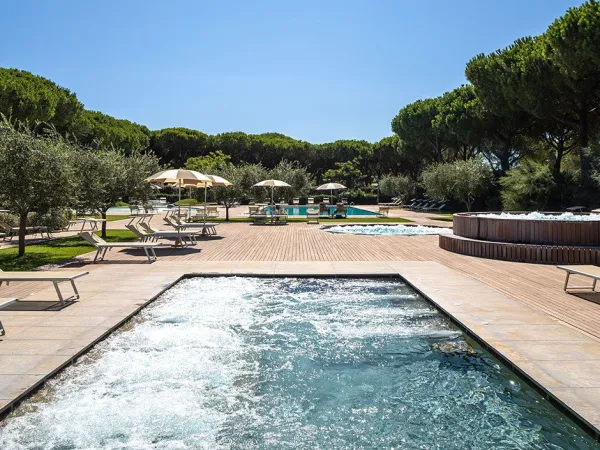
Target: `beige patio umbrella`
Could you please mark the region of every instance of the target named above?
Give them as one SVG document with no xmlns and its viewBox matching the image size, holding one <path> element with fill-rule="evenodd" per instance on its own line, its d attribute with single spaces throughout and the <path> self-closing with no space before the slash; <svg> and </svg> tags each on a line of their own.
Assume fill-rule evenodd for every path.
<svg viewBox="0 0 600 450">
<path fill-rule="evenodd" d="M 203 182 L 212 182 L 207 176 L 196 171 L 185 169 L 171 169 L 155 173 L 145 180 L 151 183 L 173 183 L 178 186 L 179 196 L 178 194 L 179 202 L 181 199 L 181 187 L 185 184 L 189 184 Z M 179 203 L 179 213 L 181 208 Z"/>
<path fill-rule="evenodd" d="M 268 180 L 264 180 L 252 186 L 257 187 L 271 187 L 271 204 L 273 204 L 273 198 L 274 188 L 277 187 L 291 187 L 291 186 L 283 181 L 279 180 L 270 179 Z"/>
<path fill-rule="evenodd" d="M 332 182 L 334 183 L 326 183 L 316 188 L 316 190 L 330 190 L 330 196 L 333 196 L 333 191 L 335 190 L 342 189 L 346 189 L 346 186 L 342 185 L 343 184 Z"/>
<path fill-rule="evenodd" d="M 194 187 L 199 188 L 204 187 L 204 205 L 205 211 L 204 218 L 204 222 L 206 222 L 207 195 L 207 189 L 209 186 L 218 187 L 232 186 L 232 183 L 222 177 L 215 175 L 204 175 L 211 180 L 209 181 L 203 181 L 196 183 L 186 183 L 185 187 Z M 191 205 L 189 208 L 191 209 Z M 191 191 L 190 196 L 191 198 Z"/>
</svg>

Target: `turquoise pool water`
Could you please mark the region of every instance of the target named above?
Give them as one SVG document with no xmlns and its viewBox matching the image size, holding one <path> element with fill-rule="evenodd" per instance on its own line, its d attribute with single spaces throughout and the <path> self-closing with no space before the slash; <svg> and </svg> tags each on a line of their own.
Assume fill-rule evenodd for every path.
<svg viewBox="0 0 600 450">
<path fill-rule="evenodd" d="M 111 336 L 8 417 L 0 427 L 0 449 L 356 449 L 360 448 L 433 449 L 593 449 L 599 446 L 561 413 L 492 357 L 471 341 L 405 284 L 390 280 L 219 278 L 196 278 L 180 282 L 120 331 Z"/>
<path fill-rule="evenodd" d="M 319 209 L 319 205 L 300 205 L 298 206 L 282 206 L 281 208 L 287 209 L 288 215 L 293 216 L 307 216 L 307 209 Z M 376 217 L 378 214 L 375 212 L 360 208 L 352 206 L 347 206 L 347 216 L 370 217 Z M 329 206 L 329 216 L 335 211 L 336 207 L 335 205 Z M 322 215 L 328 215 L 323 212 Z"/>
<path fill-rule="evenodd" d="M 282 206 L 282 208 L 286 208 L 289 216 L 297 216 L 301 217 L 307 214 L 307 209 L 318 209 L 319 205 L 308 206 L 305 205 L 301 206 Z M 348 206 L 348 216 L 370 217 L 376 217 L 378 213 L 364 209 L 351 206 Z M 130 214 L 130 209 L 127 207 L 110 207 L 107 214 Z M 329 206 L 330 214 L 335 211 L 335 206 Z M 169 209 L 165 207 L 155 208 L 161 211 L 165 211 Z M 186 209 L 183 206 L 182 209 Z"/>
</svg>

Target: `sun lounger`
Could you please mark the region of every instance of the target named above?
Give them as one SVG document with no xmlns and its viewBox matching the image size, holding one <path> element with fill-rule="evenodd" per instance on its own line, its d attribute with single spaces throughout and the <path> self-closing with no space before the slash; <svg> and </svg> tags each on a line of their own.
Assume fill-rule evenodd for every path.
<svg viewBox="0 0 600 450">
<path fill-rule="evenodd" d="M 336 208 L 330 217 L 333 218 L 337 218 L 341 217 L 343 218 L 347 218 L 347 208 L 344 204 L 340 203 L 336 204 Z"/>
<path fill-rule="evenodd" d="M 79 235 L 85 240 L 96 248 L 97 252 L 93 262 L 97 262 L 97 260 L 104 260 L 105 255 L 108 250 L 116 248 L 143 249 L 147 257 L 149 262 L 155 261 L 157 257 L 154 249 L 161 244 L 144 242 L 135 242 L 127 243 L 123 242 L 119 243 L 109 243 L 105 241 L 100 237 L 94 233 L 84 232 Z"/>
<path fill-rule="evenodd" d="M 445 209 L 446 203 L 442 203 L 433 207 L 429 207 L 424 210 L 426 212 L 441 212 L 444 207 Z"/>
<path fill-rule="evenodd" d="M 288 220 L 288 214 L 256 214 L 251 216 L 253 224 L 266 224 L 273 225 L 278 224 L 280 225 L 287 224 Z"/>
<path fill-rule="evenodd" d="M 409 203 L 402 205 L 397 205 L 405 209 L 410 209 L 417 203 L 418 199 L 414 199 L 414 198 L 410 200 Z"/>
<path fill-rule="evenodd" d="M 384 217 L 388 217 L 389 215 L 390 206 L 384 205 L 379 205 L 378 212 L 380 216 Z"/>
<path fill-rule="evenodd" d="M 308 205 L 311 205 L 315 203 L 314 198 L 310 197 L 308 197 L 307 202 Z"/>
<path fill-rule="evenodd" d="M 307 223 L 315 223 L 319 224 L 320 222 L 320 211 L 317 209 L 307 209 Z"/>
<path fill-rule="evenodd" d="M 90 272 L 84 271 L 75 272 L 73 271 L 48 271 L 18 272 L 14 272 L 0 272 L 0 282 L 37 282 L 48 281 L 53 283 L 61 305 L 65 305 L 65 302 L 76 300 L 79 296 L 74 280 L 88 274 Z M 62 282 L 67 282 L 67 281 L 71 283 L 74 295 L 65 299 L 58 285 Z"/>
<path fill-rule="evenodd" d="M 431 201 L 427 201 L 425 202 L 420 204 L 412 208 L 413 210 L 422 212 L 426 210 L 428 208 L 436 205 L 437 203 L 438 202 Z"/>
<path fill-rule="evenodd" d="M 298 198 L 294 198 L 293 201 L 293 205 L 299 205 L 300 203 L 300 199 Z"/>
<path fill-rule="evenodd" d="M 395 207 L 403 207 L 401 198 L 397 197 L 396 198 L 392 198 L 392 202 L 388 203 L 382 203 L 378 206 Z"/>
<path fill-rule="evenodd" d="M 596 286 L 597 281 L 600 279 L 600 267 L 591 265 L 569 265 L 567 266 L 557 266 L 557 268 L 566 271 L 566 276 L 564 286 L 564 291 L 567 291 L 571 289 L 578 290 L 589 290 L 594 291 Z M 592 285 L 573 285 L 569 286 L 569 281 L 572 274 L 583 276 L 592 279 Z"/>
<path fill-rule="evenodd" d="M 218 206 L 210 205 L 206 207 L 205 216 L 208 218 L 218 218 L 219 216 Z"/>
<path fill-rule="evenodd" d="M 18 236 L 19 232 L 19 227 L 13 227 L 6 223 L 0 221 L 0 230 L 3 230 L 6 238 L 10 241 L 16 236 Z M 26 234 L 31 233 L 34 235 L 39 233 L 42 238 L 45 232 L 49 239 L 51 236 L 49 231 L 47 227 L 43 226 L 29 226 L 25 228 Z"/>
<path fill-rule="evenodd" d="M 201 230 L 201 235 L 216 235 L 217 233 L 216 226 L 219 224 L 215 223 L 211 223 L 193 222 L 194 223 L 180 221 L 180 220 L 174 217 L 169 218 L 165 218 L 166 222 L 177 230 L 191 230 L 196 229 Z"/>
<path fill-rule="evenodd" d="M 410 205 L 409 204 L 408 209 L 412 210 L 416 210 L 420 207 L 428 203 L 428 201 L 423 199 L 418 199 Z"/>
<path fill-rule="evenodd" d="M 175 240 L 175 247 L 185 247 L 189 245 L 196 245 L 195 237 L 195 233 L 180 231 L 149 231 L 146 229 L 141 229 L 139 225 L 126 225 L 126 228 L 133 232 L 140 240 L 142 242 L 155 242 L 159 239 L 171 239 Z"/>
</svg>

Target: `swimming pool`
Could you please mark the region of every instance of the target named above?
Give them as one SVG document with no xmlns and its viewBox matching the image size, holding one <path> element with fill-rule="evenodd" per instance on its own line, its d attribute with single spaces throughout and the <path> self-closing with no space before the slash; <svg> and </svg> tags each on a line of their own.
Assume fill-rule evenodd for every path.
<svg viewBox="0 0 600 450">
<path fill-rule="evenodd" d="M 319 205 L 298 205 L 294 206 L 282 205 L 281 208 L 285 208 L 289 216 L 307 216 L 307 209 L 319 209 Z M 347 216 L 370 217 L 377 217 L 379 213 L 352 206 L 347 206 Z M 336 207 L 335 205 L 328 205 L 329 213 L 322 212 L 321 215 L 331 215 L 335 211 Z"/>
<path fill-rule="evenodd" d="M 383 235 L 427 235 L 448 233 L 452 233 L 451 228 L 425 226 L 419 225 L 381 225 L 338 225 L 325 228 L 326 231 L 334 233 L 347 234 Z"/>
<path fill-rule="evenodd" d="M 288 215 L 301 217 L 307 215 L 307 209 L 318 209 L 320 205 L 312 205 L 308 206 L 306 205 L 288 206 L 284 205 L 280 207 L 287 209 Z M 364 209 L 352 206 L 347 206 L 347 215 L 349 216 L 370 217 L 368 216 L 374 217 L 378 216 L 378 213 Z M 130 214 L 130 209 L 127 207 L 110 207 L 107 214 Z M 170 209 L 166 207 L 155 207 L 156 210 L 161 211 L 166 211 Z M 329 206 L 329 215 L 335 211 L 336 208 L 334 204 L 333 206 Z M 182 209 L 187 209 L 187 207 L 182 207 Z M 326 215 L 324 212 L 322 215 Z"/>
<path fill-rule="evenodd" d="M 178 283 L 121 330 L 112 335 L 9 416 L 0 427 L 0 449 L 133 449 L 428 448 L 451 449 L 528 448 L 598 448 L 597 443 L 490 355 L 468 339 L 428 303 L 407 286 L 396 280 L 225 278 L 192 278 Z"/>
</svg>

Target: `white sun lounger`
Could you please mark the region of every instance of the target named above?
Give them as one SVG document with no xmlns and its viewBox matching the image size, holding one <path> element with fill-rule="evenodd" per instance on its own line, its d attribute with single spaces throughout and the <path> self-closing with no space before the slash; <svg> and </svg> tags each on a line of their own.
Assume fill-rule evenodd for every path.
<svg viewBox="0 0 600 450">
<path fill-rule="evenodd" d="M 600 267 L 592 265 L 566 265 L 564 266 L 557 266 L 557 268 L 566 271 L 566 276 L 564 286 L 564 292 L 570 289 L 581 290 L 588 290 L 595 291 L 596 284 L 600 277 Z M 569 280 L 571 274 L 580 275 L 592 279 L 592 285 L 587 285 L 579 286 L 575 285 L 569 286 Z"/>
<path fill-rule="evenodd" d="M 126 225 L 126 228 L 133 232 L 142 242 L 151 242 L 160 239 L 175 239 L 175 246 L 179 246 L 183 247 L 196 244 L 195 237 L 195 233 L 193 233 L 182 231 L 164 231 L 154 230 L 150 231 L 148 228 L 140 229 L 140 225 Z"/>
<path fill-rule="evenodd" d="M 85 240 L 96 248 L 97 252 L 93 262 L 97 262 L 97 260 L 103 260 L 107 251 L 113 248 L 143 249 L 148 259 L 149 263 L 156 260 L 157 258 L 154 248 L 161 245 L 157 243 L 139 242 L 124 243 L 126 242 L 116 243 L 109 243 L 105 241 L 96 234 L 88 232 L 84 232 L 79 235 Z"/>
<path fill-rule="evenodd" d="M 14 272 L 0 272 L 0 282 L 29 282 L 36 282 L 47 281 L 52 282 L 62 306 L 65 302 L 75 300 L 79 298 L 79 294 L 76 287 L 74 280 L 90 273 L 86 271 L 73 272 L 75 271 L 40 271 L 38 272 L 16 271 Z M 73 289 L 74 295 L 68 298 L 64 298 L 59 288 L 58 283 L 70 281 Z"/>
<path fill-rule="evenodd" d="M 166 222 L 177 230 L 199 229 L 202 231 L 202 235 L 216 235 L 217 233 L 216 229 L 217 223 L 209 223 L 195 222 L 191 223 L 179 221 L 171 218 L 165 218 Z"/>
</svg>

